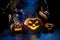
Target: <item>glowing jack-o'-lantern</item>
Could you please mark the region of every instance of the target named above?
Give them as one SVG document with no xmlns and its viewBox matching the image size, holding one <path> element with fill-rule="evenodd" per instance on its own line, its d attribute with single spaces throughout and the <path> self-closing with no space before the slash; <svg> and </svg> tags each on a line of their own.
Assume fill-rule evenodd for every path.
<svg viewBox="0 0 60 40">
<path fill-rule="evenodd" d="M 42 24 L 42 20 L 38 18 L 27 18 L 24 23 L 25 27 L 29 30 L 36 31 L 34 30 L 39 30 L 41 28 Z"/>
<path fill-rule="evenodd" d="M 13 31 L 17 32 L 18 31 L 22 31 L 22 27 L 24 25 L 20 23 L 21 24 L 15 24 L 15 23 L 10 26 L 11 31 Z"/>
<path fill-rule="evenodd" d="M 46 30 L 53 30 L 55 25 L 50 23 L 46 23 L 45 26 Z"/>
<path fill-rule="evenodd" d="M 13 14 L 13 19 L 12 17 L 13 21 L 13 24 L 11 24 L 10 29 L 13 31 L 17 32 L 18 31 L 22 31 L 22 27 L 23 25 L 21 21 L 22 20 L 19 20 L 18 16 L 20 15 L 17 14 Z"/>
</svg>

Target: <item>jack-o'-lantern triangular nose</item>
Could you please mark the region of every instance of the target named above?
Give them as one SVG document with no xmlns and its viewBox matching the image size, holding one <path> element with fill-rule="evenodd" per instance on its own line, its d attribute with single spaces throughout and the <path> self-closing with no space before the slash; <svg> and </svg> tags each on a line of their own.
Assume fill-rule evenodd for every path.
<svg viewBox="0 0 60 40">
<path fill-rule="evenodd" d="M 35 26 L 35 24 L 31 25 L 34 26 Z"/>
</svg>

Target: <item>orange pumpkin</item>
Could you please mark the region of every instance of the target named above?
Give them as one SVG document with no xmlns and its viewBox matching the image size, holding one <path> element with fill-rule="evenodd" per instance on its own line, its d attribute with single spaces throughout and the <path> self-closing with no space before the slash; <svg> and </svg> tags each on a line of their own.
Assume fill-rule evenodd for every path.
<svg viewBox="0 0 60 40">
<path fill-rule="evenodd" d="M 23 24 L 19 23 L 21 24 L 17 24 L 15 23 L 10 26 L 11 31 L 16 31 L 14 32 L 21 31 L 22 31 L 22 28 Z"/>
<path fill-rule="evenodd" d="M 55 25 L 50 23 L 46 23 L 45 25 L 45 29 L 51 31 L 49 30 L 53 30 Z"/>
<path fill-rule="evenodd" d="M 27 30 L 36 31 L 40 29 L 41 29 L 42 25 L 43 24 L 41 19 L 37 18 L 27 18 L 24 23 L 25 27 Z"/>
</svg>

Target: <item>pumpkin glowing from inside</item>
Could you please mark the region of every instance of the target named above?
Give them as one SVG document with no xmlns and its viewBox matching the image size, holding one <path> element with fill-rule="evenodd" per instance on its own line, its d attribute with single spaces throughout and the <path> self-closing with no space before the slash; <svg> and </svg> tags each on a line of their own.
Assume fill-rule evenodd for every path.
<svg viewBox="0 0 60 40">
<path fill-rule="evenodd" d="M 29 30 L 33 30 L 34 31 L 40 29 L 42 25 L 42 20 L 38 18 L 27 18 L 24 23 L 25 27 Z"/>
<path fill-rule="evenodd" d="M 12 24 L 10 28 L 11 30 L 12 31 L 16 31 L 14 32 L 21 31 L 22 31 L 22 28 L 23 24 L 14 24 L 16 23 Z"/>
<path fill-rule="evenodd" d="M 55 25 L 50 23 L 46 23 L 45 26 L 46 29 L 49 30 L 53 30 Z"/>
</svg>

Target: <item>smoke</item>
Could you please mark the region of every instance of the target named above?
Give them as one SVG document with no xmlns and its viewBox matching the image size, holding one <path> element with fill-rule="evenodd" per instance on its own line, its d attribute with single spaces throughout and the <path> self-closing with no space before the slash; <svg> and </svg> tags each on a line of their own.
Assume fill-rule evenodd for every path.
<svg viewBox="0 0 60 40">
<path fill-rule="evenodd" d="M 24 0 L 27 4 L 26 5 L 23 9 L 28 16 L 28 17 L 32 17 L 32 14 L 36 15 L 36 13 L 35 13 L 38 6 L 38 0 Z"/>
</svg>

